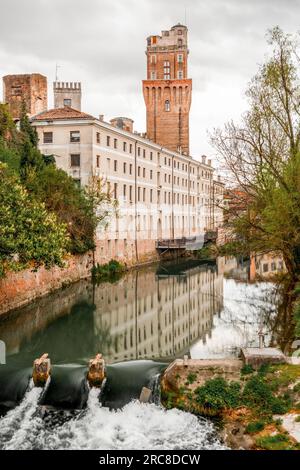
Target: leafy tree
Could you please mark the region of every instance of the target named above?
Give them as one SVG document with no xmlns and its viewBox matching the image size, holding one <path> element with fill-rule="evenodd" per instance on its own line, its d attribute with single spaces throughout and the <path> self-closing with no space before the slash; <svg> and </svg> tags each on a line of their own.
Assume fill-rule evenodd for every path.
<svg viewBox="0 0 300 470">
<path fill-rule="evenodd" d="M 36 201 L 32 198 L 20 183 L 16 175 L 11 172 L 5 164 L 0 164 L 0 178 L 1 182 L 0 189 L 0 275 L 4 276 L 6 269 L 21 269 L 29 264 L 36 268 L 42 264 L 49 268 L 54 265 L 62 266 L 64 256 L 66 253 L 68 238 L 64 224 L 58 222 L 56 215 L 47 211 L 44 204 Z"/>
<path fill-rule="evenodd" d="M 277 27 L 269 32 L 269 42 L 273 47 L 272 57 L 262 66 L 250 84 L 246 94 L 250 104 L 250 109 L 243 117 L 240 126 L 231 122 L 226 125 L 224 130 L 215 130 L 212 141 L 231 176 L 231 183 L 239 187 L 244 198 L 244 208 L 247 202 L 247 210 L 236 210 L 237 204 L 230 208 L 231 213 L 230 222 L 239 239 L 244 240 L 250 251 L 263 252 L 272 250 L 281 252 L 290 275 L 294 278 L 300 275 L 300 193 L 300 112 L 299 106 L 300 86 L 298 71 L 299 65 L 295 42 Z"/>
<path fill-rule="evenodd" d="M 260 67 L 258 72 L 251 82 L 246 93 L 249 101 L 249 110 L 243 115 L 240 125 L 229 121 L 224 128 L 213 131 L 212 142 L 227 170 L 231 187 L 239 189 L 234 194 L 240 194 L 240 204 L 236 203 L 226 210 L 228 224 L 238 240 L 245 244 L 249 252 L 259 253 L 270 252 L 278 252 L 282 254 L 288 274 L 284 279 L 281 308 L 284 320 L 291 321 L 292 306 L 295 301 L 294 288 L 300 278 L 300 110 L 299 106 L 300 86 L 298 45 L 292 36 L 284 34 L 278 26 L 268 32 L 268 41 L 272 49 L 271 57 Z"/>
<path fill-rule="evenodd" d="M 97 226 L 100 221 L 105 219 L 107 212 L 106 208 L 101 209 L 106 203 L 107 199 L 107 195 L 99 190 L 98 194 L 95 188 L 89 187 L 87 191 L 77 186 L 76 182 L 62 170 L 57 168 L 53 165 L 43 167 L 39 172 L 32 172 L 27 175 L 26 185 L 30 193 L 34 194 L 36 198 L 44 203 L 48 211 L 55 212 L 59 221 L 63 222 L 66 226 L 69 234 L 70 242 L 70 251 L 73 253 L 83 253 L 95 247 L 94 240 L 95 231 Z"/>
</svg>

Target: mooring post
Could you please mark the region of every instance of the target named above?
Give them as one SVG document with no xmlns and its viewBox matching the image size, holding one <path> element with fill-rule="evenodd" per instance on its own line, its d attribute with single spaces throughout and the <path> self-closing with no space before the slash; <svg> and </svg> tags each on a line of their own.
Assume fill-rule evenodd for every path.
<svg viewBox="0 0 300 470">
<path fill-rule="evenodd" d="M 152 390 L 146 387 L 143 387 L 140 394 L 139 400 L 141 403 L 145 403 L 149 402 L 150 399 L 152 394 Z"/>
<path fill-rule="evenodd" d="M 262 349 L 263 349 L 264 345 L 264 334 L 262 328 L 260 328 L 258 332 L 259 340 L 259 348 Z"/>
<path fill-rule="evenodd" d="M 50 375 L 51 367 L 51 362 L 49 356 L 48 358 L 48 353 L 44 353 L 40 358 L 36 359 L 35 360 L 33 364 L 33 372 L 32 376 L 34 384 L 37 387 L 43 387 L 46 383 Z"/>
<path fill-rule="evenodd" d="M 92 387 L 96 387 L 100 388 L 105 377 L 105 362 L 102 356 L 102 354 L 97 354 L 93 360 L 92 358 L 89 362 L 89 367 L 87 377 L 88 382 L 91 388 Z"/>
</svg>

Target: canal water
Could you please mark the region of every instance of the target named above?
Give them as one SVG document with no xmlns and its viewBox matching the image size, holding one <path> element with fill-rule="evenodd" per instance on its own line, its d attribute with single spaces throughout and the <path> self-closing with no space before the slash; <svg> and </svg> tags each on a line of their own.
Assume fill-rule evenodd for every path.
<svg viewBox="0 0 300 470">
<path fill-rule="evenodd" d="M 218 258 L 217 263 L 204 264 L 197 261 L 172 263 L 130 271 L 116 282 L 94 285 L 89 281 L 81 281 L 0 318 L 0 338 L 6 345 L 6 365 L 0 365 L 0 448 L 82 448 L 115 449 L 135 448 L 146 449 L 177 449 L 224 448 L 211 422 L 177 410 L 164 410 L 159 403 L 159 375 L 171 360 L 186 354 L 193 358 L 210 358 L 236 355 L 242 346 L 255 346 L 258 342 L 258 329 L 264 328 L 266 345 L 271 337 L 275 307 L 272 301 L 273 286 L 269 283 L 248 283 L 249 266 L 234 259 Z M 87 363 L 98 351 L 103 354 L 107 363 L 107 381 L 102 391 L 89 390 L 85 380 Z M 32 361 L 45 352 L 49 353 L 53 365 L 51 379 L 45 390 L 37 389 L 30 384 Z M 153 389 L 153 403 L 140 404 L 137 400 L 143 385 Z"/>
</svg>

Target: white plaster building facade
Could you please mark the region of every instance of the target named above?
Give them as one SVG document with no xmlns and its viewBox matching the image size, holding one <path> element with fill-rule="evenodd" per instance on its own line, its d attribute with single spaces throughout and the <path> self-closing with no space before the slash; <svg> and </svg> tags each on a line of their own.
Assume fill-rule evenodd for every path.
<svg viewBox="0 0 300 470">
<path fill-rule="evenodd" d="M 214 228 L 214 218 L 212 208 L 213 168 L 210 161 L 203 156 L 200 162 L 188 156 L 163 148 L 138 134 L 121 128 L 69 107 L 65 107 L 47 111 L 35 116 L 31 121 L 38 133 L 40 150 L 44 154 L 54 154 L 57 166 L 65 171 L 83 186 L 88 185 L 92 176 L 99 176 L 105 181 L 106 189 L 110 191 L 119 204 L 117 216 L 113 216 L 106 230 L 100 227 L 97 234 L 98 256 L 99 262 L 105 262 L 112 258 L 124 259 L 129 262 L 147 259 L 156 253 L 155 246 L 157 240 L 199 236 Z M 112 120 L 113 124 L 119 120 Z"/>
</svg>

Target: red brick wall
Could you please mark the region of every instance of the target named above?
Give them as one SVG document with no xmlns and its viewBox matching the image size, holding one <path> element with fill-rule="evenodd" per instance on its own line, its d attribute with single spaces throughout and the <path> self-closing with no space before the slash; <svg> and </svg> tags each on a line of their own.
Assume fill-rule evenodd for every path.
<svg viewBox="0 0 300 470">
<path fill-rule="evenodd" d="M 34 115 L 47 110 L 47 78 L 40 74 L 27 74 L 23 75 L 8 75 L 3 77 L 4 93 L 4 102 L 8 103 L 10 111 L 14 119 L 20 118 L 20 113 L 23 101 L 25 102 L 26 108 L 29 115 Z"/>
<path fill-rule="evenodd" d="M 143 80 L 143 91 L 147 114 L 147 137 L 150 139 L 171 150 L 176 151 L 181 147 L 182 152 L 189 154 L 189 113 L 191 104 L 192 82 L 191 78 L 182 80 Z M 165 103 L 167 99 L 170 103 L 170 111 L 165 111 Z"/>
</svg>

